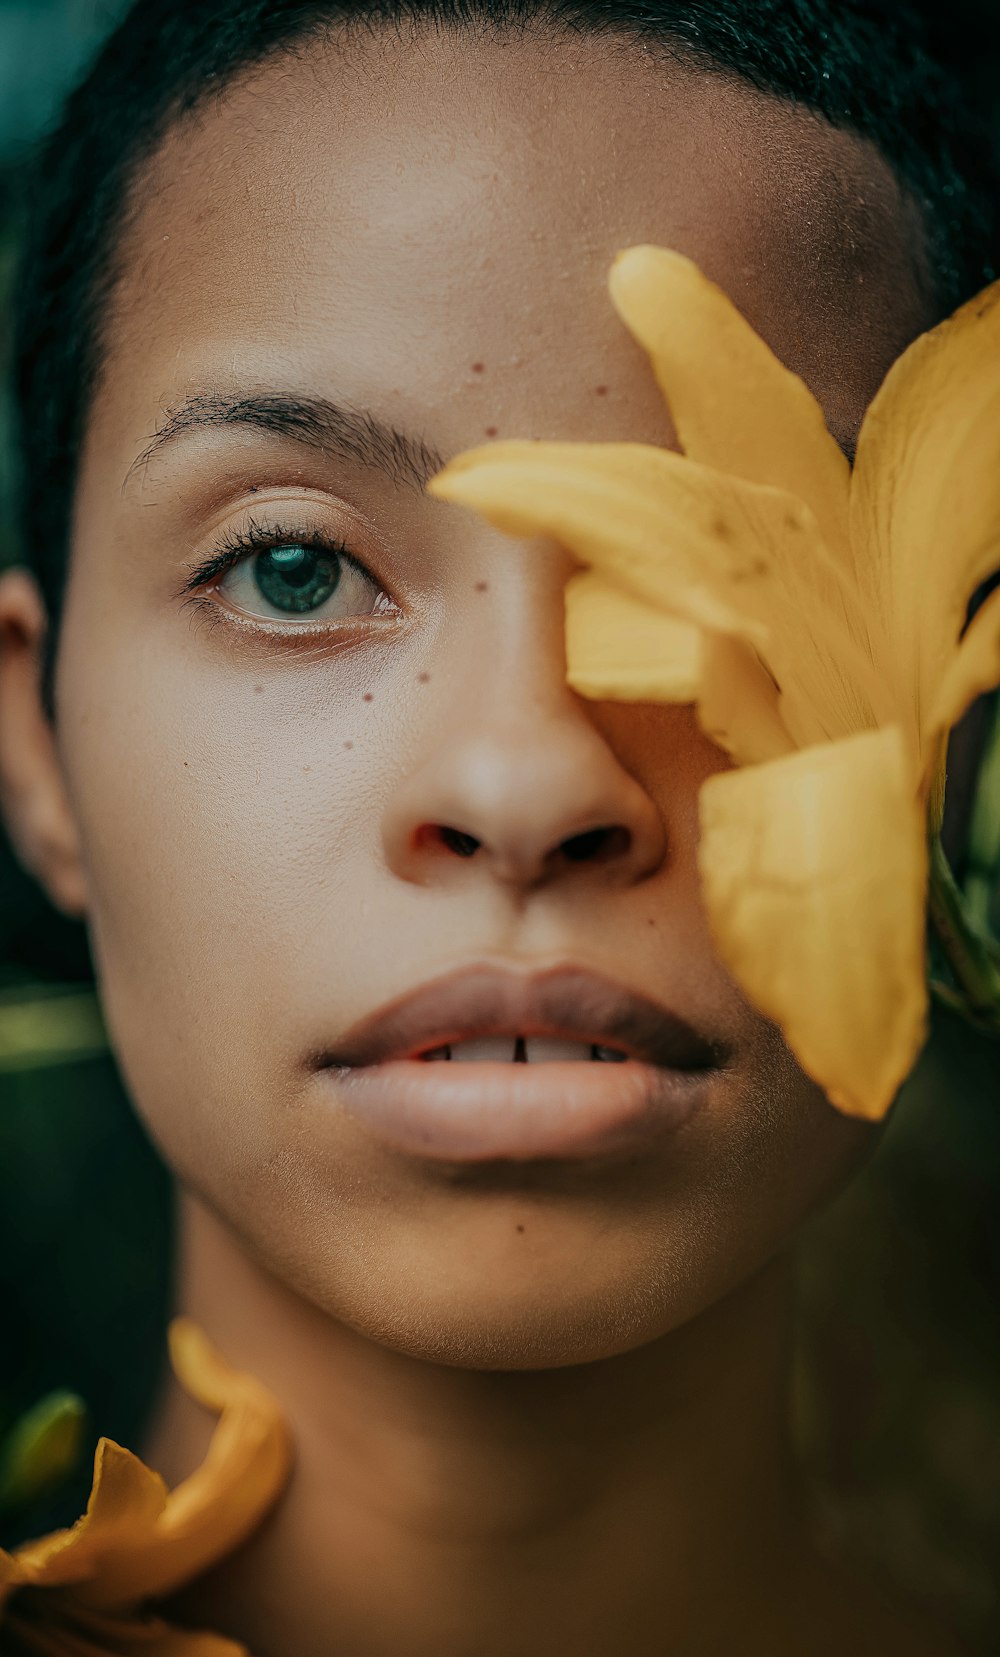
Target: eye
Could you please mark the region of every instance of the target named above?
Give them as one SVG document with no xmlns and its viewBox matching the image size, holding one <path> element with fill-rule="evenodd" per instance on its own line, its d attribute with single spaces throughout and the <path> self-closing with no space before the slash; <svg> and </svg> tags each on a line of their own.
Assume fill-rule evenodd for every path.
<svg viewBox="0 0 1000 1657">
<path fill-rule="evenodd" d="M 215 583 L 215 591 L 235 609 L 252 616 L 283 621 L 341 620 L 372 614 L 394 608 L 377 581 L 343 549 L 292 539 L 271 545 L 243 551 Z"/>
</svg>

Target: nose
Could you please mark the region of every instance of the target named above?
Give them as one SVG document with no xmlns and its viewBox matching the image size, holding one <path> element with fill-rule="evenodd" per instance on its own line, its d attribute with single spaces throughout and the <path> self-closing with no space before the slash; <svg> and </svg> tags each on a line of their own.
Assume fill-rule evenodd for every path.
<svg viewBox="0 0 1000 1657">
<path fill-rule="evenodd" d="M 453 876 L 459 859 L 509 887 L 532 888 L 562 879 L 588 865 L 602 882 L 629 886 L 652 874 L 667 854 L 663 815 L 645 788 L 625 767 L 594 721 L 593 707 L 565 685 L 565 659 L 550 647 L 543 655 L 534 654 L 534 672 L 505 675 L 503 687 L 471 678 L 456 688 L 432 741 L 396 787 L 383 819 L 383 845 L 388 864 L 399 877 L 424 886 Z"/>
</svg>

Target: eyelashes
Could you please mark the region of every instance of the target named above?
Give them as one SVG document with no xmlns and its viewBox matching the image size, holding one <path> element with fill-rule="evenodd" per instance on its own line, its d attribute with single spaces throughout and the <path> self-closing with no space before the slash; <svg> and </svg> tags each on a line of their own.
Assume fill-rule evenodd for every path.
<svg viewBox="0 0 1000 1657">
<path fill-rule="evenodd" d="M 248 622 L 268 632 L 301 632 L 305 625 L 313 633 L 378 616 L 399 617 L 401 611 L 372 572 L 334 535 L 297 523 L 262 522 L 250 517 L 239 529 L 228 529 L 210 555 L 192 567 L 180 595 L 216 620 Z"/>
<path fill-rule="evenodd" d="M 345 558 L 351 558 L 349 550 L 335 537 L 297 523 L 264 523 L 250 516 L 241 529 L 227 529 L 210 555 L 192 568 L 181 592 L 190 593 L 218 579 L 242 559 L 282 544 L 298 544 L 311 547 L 318 551 L 334 552 Z"/>
</svg>

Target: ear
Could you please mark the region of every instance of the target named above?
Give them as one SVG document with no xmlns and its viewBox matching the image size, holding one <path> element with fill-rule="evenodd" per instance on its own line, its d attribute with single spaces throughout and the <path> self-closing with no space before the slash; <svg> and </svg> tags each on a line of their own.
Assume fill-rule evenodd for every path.
<svg viewBox="0 0 1000 1657">
<path fill-rule="evenodd" d="M 53 902 L 69 916 L 82 917 L 87 907 L 86 886 L 78 834 L 62 774 L 53 729 L 43 704 L 42 683 L 43 650 L 47 624 L 44 605 L 34 579 L 23 569 L 13 569 L 0 574 L 0 805 L 14 848 L 27 869 L 38 879 Z"/>
</svg>

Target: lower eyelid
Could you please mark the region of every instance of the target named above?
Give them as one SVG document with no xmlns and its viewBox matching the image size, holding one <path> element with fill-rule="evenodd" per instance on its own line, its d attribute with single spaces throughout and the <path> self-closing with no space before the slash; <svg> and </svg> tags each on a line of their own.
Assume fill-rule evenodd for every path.
<svg viewBox="0 0 1000 1657">
<path fill-rule="evenodd" d="M 205 590 L 191 595 L 185 602 L 207 619 L 211 628 L 221 627 L 238 645 L 241 641 L 251 648 L 271 648 L 279 652 L 299 649 L 323 652 L 339 652 L 370 641 L 374 635 L 371 623 L 375 623 L 380 634 L 406 623 L 407 618 L 397 606 L 389 613 L 350 616 L 342 618 L 286 623 L 279 619 L 253 614 L 216 600 Z"/>
</svg>

